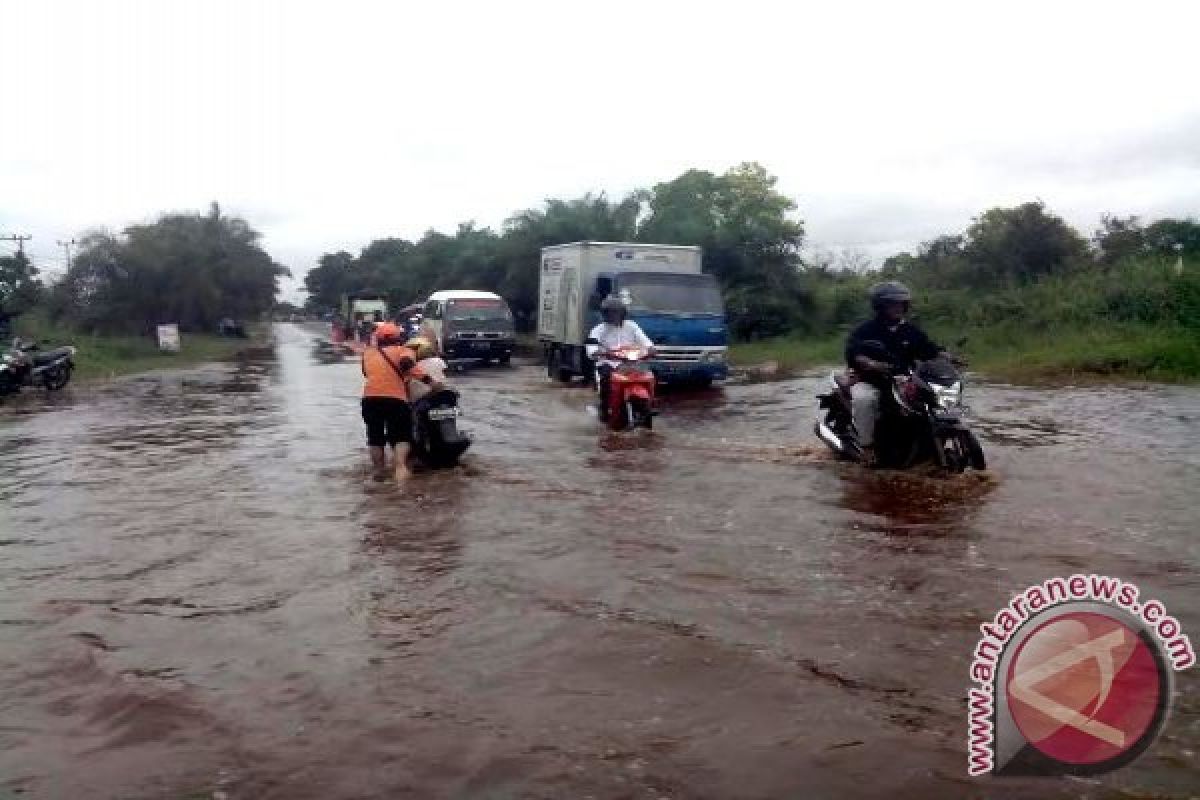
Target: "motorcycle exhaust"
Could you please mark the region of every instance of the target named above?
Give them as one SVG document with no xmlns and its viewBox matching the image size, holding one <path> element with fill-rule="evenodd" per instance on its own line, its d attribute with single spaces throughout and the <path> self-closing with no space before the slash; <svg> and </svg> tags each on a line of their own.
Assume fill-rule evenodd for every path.
<svg viewBox="0 0 1200 800">
<path fill-rule="evenodd" d="M 818 437 L 837 454 L 841 455 L 845 455 L 845 448 L 840 438 L 827 424 L 822 421 L 818 421 L 814 426 L 814 431 Z"/>
</svg>

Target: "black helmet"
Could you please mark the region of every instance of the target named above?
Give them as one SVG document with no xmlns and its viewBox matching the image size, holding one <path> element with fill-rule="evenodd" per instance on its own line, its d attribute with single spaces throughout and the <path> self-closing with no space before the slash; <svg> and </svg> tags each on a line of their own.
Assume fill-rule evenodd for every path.
<svg viewBox="0 0 1200 800">
<path fill-rule="evenodd" d="M 615 295 L 609 295 L 604 299 L 600 305 L 600 311 L 602 316 L 611 311 L 617 311 L 621 313 L 622 317 L 626 316 L 627 310 L 625 303 Z"/>
<path fill-rule="evenodd" d="M 911 293 L 907 286 L 894 280 L 876 284 L 870 288 L 869 295 L 872 308 L 877 311 L 890 304 L 896 303 L 911 304 Z"/>
</svg>

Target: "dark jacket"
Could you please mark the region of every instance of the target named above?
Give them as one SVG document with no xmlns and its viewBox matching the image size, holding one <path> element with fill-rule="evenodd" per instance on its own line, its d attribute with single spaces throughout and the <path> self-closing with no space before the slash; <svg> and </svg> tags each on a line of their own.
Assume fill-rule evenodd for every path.
<svg viewBox="0 0 1200 800">
<path fill-rule="evenodd" d="M 917 326 L 906 321 L 901 323 L 893 330 L 876 317 L 861 324 L 851 332 L 847 339 L 845 350 L 845 358 L 849 367 L 855 367 L 854 359 L 861 354 L 876 360 L 886 360 L 875 348 L 863 346 L 866 341 L 877 341 L 883 345 L 893 365 L 900 368 L 912 368 L 916 361 L 934 358 L 943 348 L 934 342 Z"/>
</svg>

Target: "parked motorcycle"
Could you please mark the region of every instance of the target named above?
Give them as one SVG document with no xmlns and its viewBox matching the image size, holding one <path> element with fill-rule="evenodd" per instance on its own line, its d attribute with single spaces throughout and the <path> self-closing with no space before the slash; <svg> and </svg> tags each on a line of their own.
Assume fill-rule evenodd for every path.
<svg viewBox="0 0 1200 800">
<path fill-rule="evenodd" d="M 444 388 L 432 392 L 414 402 L 414 431 L 412 451 L 421 462 L 427 466 L 438 468 L 454 466 L 471 444 L 471 438 L 458 427 L 458 418 L 462 415 L 458 404 L 459 394 L 451 389 Z"/>
<path fill-rule="evenodd" d="M 599 398 L 605 406 L 607 426 L 614 431 L 622 431 L 638 428 L 652 429 L 655 412 L 655 398 L 656 378 L 649 368 L 640 364 L 650 355 L 645 349 L 636 347 L 626 347 L 598 354 L 596 359 L 605 359 L 618 362 L 611 373 L 608 396 Z"/>
<path fill-rule="evenodd" d="M 979 441 L 964 422 L 963 378 L 953 362 L 945 357 L 917 363 L 916 369 L 894 370 L 889 391 L 881 391 L 879 413 L 875 429 L 875 466 L 902 469 L 933 460 L 949 472 L 960 473 L 969 467 L 978 470 L 986 470 L 986 459 Z M 819 396 L 818 416 L 814 429 L 816 434 L 835 454 L 847 460 L 862 462 L 863 455 L 853 421 L 851 394 L 852 380 L 843 372 L 834 372 L 830 378 L 829 391 Z"/>
<path fill-rule="evenodd" d="M 42 352 L 36 343 L 27 345 L 18 340 L 14 340 L 11 349 L 0 356 L 0 396 L 17 393 L 24 387 L 41 386 L 50 391 L 60 390 L 68 384 L 74 367 L 73 359 L 77 348 L 66 346 Z"/>
</svg>

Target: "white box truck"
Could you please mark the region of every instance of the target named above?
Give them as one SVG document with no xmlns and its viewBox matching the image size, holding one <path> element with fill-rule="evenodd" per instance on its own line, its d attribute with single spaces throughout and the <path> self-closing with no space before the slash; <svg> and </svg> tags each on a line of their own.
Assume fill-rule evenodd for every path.
<svg viewBox="0 0 1200 800">
<path fill-rule="evenodd" d="M 716 279 L 702 272 L 702 250 L 698 247 L 633 243 L 592 242 L 588 241 L 546 247 L 541 250 L 538 310 L 538 332 L 550 376 L 566 381 L 575 376 L 592 377 L 592 368 L 583 345 L 592 327 L 600 321 L 599 305 L 607 295 L 616 295 L 628 305 L 630 318 L 637 322 L 656 345 L 657 356 L 649 365 L 660 381 L 706 383 L 727 377 L 726 355 L 728 334 L 721 295 Z"/>
</svg>

